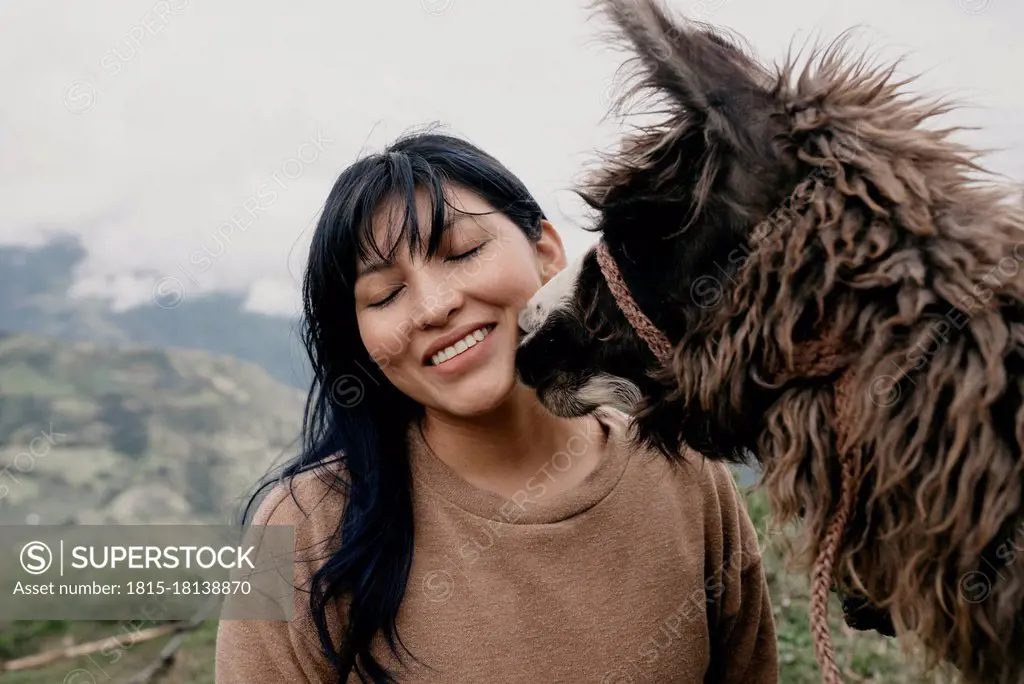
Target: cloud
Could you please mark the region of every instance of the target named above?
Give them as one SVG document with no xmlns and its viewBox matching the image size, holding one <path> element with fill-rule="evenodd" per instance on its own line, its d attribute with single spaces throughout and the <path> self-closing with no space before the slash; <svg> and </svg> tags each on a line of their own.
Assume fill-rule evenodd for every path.
<svg viewBox="0 0 1024 684">
<path fill-rule="evenodd" d="M 159 277 L 176 277 L 196 293 L 228 290 L 244 293 L 252 309 L 294 313 L 311 226 L 337 174 L 366 148 L 376 149 L 411 127 L 437 120 L 492 152 L 523 178 L 561 230 L 571 256 L 595 239 L 576 227 L 585 221 L 583 208 L 569 190 L 586 163 L 616 139 L 617 123 L 605 120 L 608 87 L 622 58 L 599 43 L 599 30 L 581 4 L 526 0 L 515 3 L 482 3 L 465 0 L 404 0 L 388 3 L 298 3 L 285 15 L 270 1 L 110 0 L 99 6 L 72 3 L 57 13 L 43 3 L 6 3 L 0 11 L 0 78 L 7 86 L 0 124 L 0 243 L 39 244 L 54 229 L 81 234 L 89 251 L 73 293 L 108 295 L 119 308 L 148 300 Z M 681 11 L 708 8 L 711 20 L 744 35 L 767 62 L 782 56 L 794 37 L 831 37 L 851 25 L 863 24 L 865 38 L 891 55 L 910 51 L 909 69 L 929 72 L 922 83 L 982 105 L 958 117 L 985 128 L 975 142 L 1009 149 L 991 158 L 995 170 L 1024 178 L 1024 142 L 1015 124 L 1024 101 L 1010 65 L 1024 63 L 1024 51 L 1008 27 L 1021 25 L 1023 10 L 1004 0 L 916 0 L 904 2 L 825 3 L 799 0 L 773 7 L 756 0 L 690 0 L 671 3 Z"/>
</svg>

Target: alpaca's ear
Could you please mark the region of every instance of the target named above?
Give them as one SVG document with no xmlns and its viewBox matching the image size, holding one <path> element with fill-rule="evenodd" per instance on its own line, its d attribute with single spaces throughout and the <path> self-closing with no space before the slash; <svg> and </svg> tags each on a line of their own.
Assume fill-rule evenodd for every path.
<svg viewBox="0 0 1024 684">
<path fill-rule="evenodd" d="M 653 0 L 595 0 L 594 5 L 608 15 L 642 62 L 646 75 L 646 84 L 672 97 L 694 115 L 710 141 L 724 142 L 739 152 L 760 146 L 759 134 L 772 107 L 764 71 L 752 60 L 707 26 L 696 22 L 675 21 Z"/>
</svg>

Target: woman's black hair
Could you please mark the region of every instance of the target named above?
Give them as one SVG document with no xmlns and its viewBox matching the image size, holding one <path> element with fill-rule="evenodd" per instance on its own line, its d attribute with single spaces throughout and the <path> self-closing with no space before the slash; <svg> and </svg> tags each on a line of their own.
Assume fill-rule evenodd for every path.
<svg viewBox="0 0 1024 684">
<path fill-rule="evenodd" d="M 452 207 L 445 201 L 445 185 L 459 185 L 475 193 L 519 226 L 532 243 L 539 239 L 544 214 L 523 183 L 496 159 L 465 140 L 439 133 L 423 132 L 403 136 L 379 153 L 359 159 L 341 173 L 328 196 L 313 236 L 303 286 L 302 338 L 314 377 L 305 405 L 300 454 L 285 464 L 276 479 L 265 481 L 247 503 L 242 520 L 263 488 L 325 465 L 338 464 L 345 475 L 329 481 L 344 498 L 344 512 L 338 529 L 340 548 L 314 573 L 309 602 L 323 652 L 344 683 L 354 670 L 360 682 L 387 683 L 397 681 L 372 655 L 371 644 L 381 632 L 398 661 L 396 617 L 406 589 L 412 560 L 414 535 L 407 428 L 422 417 L 424 409 L 389 384 L 359 337 L 353 294 L 357 261 L 375 252 L 378 258 L 389 258 L 405 238 L 411 253 L 432 257 L 439 248 Z M 373 237 L 372 218 L 383 203 L 405 200 L 405 220 L 393 230 L 389 254 L 383 254 Z M 344 600 L 347 617 L 341 644 L 332 644 L 327 615 L 335 600 Z M 425 246 L 416 213 L 415 190 L 423 190 L 431 200 L 430 228 Z"/>
</svg>

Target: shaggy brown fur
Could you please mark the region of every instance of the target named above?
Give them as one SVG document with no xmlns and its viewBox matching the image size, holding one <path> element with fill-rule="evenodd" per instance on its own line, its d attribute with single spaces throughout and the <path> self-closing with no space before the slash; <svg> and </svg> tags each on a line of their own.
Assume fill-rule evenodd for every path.
<svg viewBox="0 0 1024 684">
<path fill-rule="evenodd" d="M 835 339 L 859 385 L 850 405 L 850 437 L 856 445 L 859 497 L 836 560 L 837 581 L 890 612 L 898 634 L 920 639 L 933 663 L 952 662 L 969 682 L 1024 683 L 1024 555 L 1014 552 L 1024 546 L 1024 267 L 1024 214 L 1012 188 L 980 183 L 976 153 L 924 124 L 952 107 L 908 96 L 892 72 L 850 57 L 846 37 L 815 53 L 801 69 L 791 57 L 772 74 L 704 24 L 675 22 L 648 0 L 599 1 L 637 57 L 641 82 L 628 96 L 647 93 L 666 99 L 665 119 L 630 136 L 592 177 L 584 197 L 601 212 L 598 228 L 619 256 L 639 302 L 676 345 L 674 368 L 651 374 L 670 389 L 658 394 L 639 371 L 635 380 L 646 396 L 636 419 L 646 439 L 664 446 L 705 439 L 710 458 L 731 458 L 744 446 L 755 452 L 777 522 L 803 521 L 807 543 L 802 560 L 809 565 L 841 491 L 833 412 L 834 373 L 820 378 L 794 374 L 794 354 L 811 339 Z M 650 262 L 658 250 L 669 253 L 689 271 L 644 284 L 664 271 Z M 607 293 L 576 293 L 593 329 L 597 309 L 611 309 Z M 694 293 L 702 277 L 719 292 L 713 307 Z M 673 288 L 668 300 L 654 301 L 650 292 Z M 650 368 L 650 358 L 636 357 L 636 366 Z"/>
</svg>

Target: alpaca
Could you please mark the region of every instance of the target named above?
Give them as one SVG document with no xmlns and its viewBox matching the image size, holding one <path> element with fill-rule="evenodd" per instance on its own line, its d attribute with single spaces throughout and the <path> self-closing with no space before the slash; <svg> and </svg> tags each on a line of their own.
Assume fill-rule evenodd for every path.
<svg viewBox="0 0 1024 684">
<path fill-rule="evenodd" d="M 794 560 L 822 575 L 811 579 L 851 599 L 848 620 L 859 628 L 887 629 L 924 647 L 928 666 L 951 664 L 971 683 L 1024 684 L 1024 553 L 1024 465 L 1020 456 L 1024 430 L 1024 212 L 1012 187 L 979 181 L 979 154 L 950 138 L 955 129 L 929 129 L 923 125 L 953 106 L 907 95 L 894 69 L 851 58 L 847 34 L 814 52 L 801 69 L 792 56 L 771 72 L 712 26 L 674 18 L 652 0 L 597 0 L 632 53 L 637 83 L 627 97 L 645 94 L 661 102 L 659 122 L 642 126 L 602 161 L 579 194 L 595 211 L 599 242 L 540 290 L 521 313 L 517 372 L 551 411 L 564 416 L 582 416 L 603 403 L 630 406 L 640 440 L 678 461 L 689 447 L 707 458 L 759 465 L 776 522 L 802 521 L 805 544 Z M 817 652 L 825 674 L 836 669 L 825 648 Z"/>
</svg>

